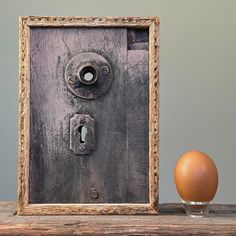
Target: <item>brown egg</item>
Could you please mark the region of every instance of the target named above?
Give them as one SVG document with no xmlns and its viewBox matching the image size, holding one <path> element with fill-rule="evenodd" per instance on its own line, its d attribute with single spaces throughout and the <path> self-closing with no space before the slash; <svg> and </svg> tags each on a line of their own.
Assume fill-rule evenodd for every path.
<svg viewBox="0 0 236 236">
<path fill-rule="evenodd" d="M 211 201 L 214 197 L 217 189 L 218 183 L 218 174 L 216 166 L 212 159 L 206 154 L 202 152 L 198 151 L 190 151 L 181 156 L 176 165 L 174 174 L 176 186 L 179 193 L 182 199 L 186 201 L 205 202 Z"/>
</svg>

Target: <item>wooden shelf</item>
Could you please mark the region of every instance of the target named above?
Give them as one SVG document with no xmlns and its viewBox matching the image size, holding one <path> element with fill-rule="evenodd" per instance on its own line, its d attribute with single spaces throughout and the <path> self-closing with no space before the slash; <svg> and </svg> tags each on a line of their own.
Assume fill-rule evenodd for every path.
<svg viewBox="0 0 236 236">
<path fill-rule="evenodd" d="M 115 215 L 89 216 L 16 216 L 16 203 L 12 202 L 0 202 L 0 235 L 212 235 L 236 235 L 236 205 L 212 205 L 210 217 L 204 218 L 193 218 L 186 216 L 181 204 L 160 204 L 160 215 L 138 216 L 119 216 Z"/>
</svg>

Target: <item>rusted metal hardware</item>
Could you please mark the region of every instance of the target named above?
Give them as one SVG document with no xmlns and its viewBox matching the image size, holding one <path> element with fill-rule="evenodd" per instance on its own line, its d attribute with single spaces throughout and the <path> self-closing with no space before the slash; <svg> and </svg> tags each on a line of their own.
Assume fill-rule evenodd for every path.
<svg viewBox="0 0 236 236">
<path fill-rule="evenodd" d="M 70 60 L 66 67 L 65 74 L 65 79 L 69 89 L 75 95 L 82 98 L 89 99 L 95 99 L 103 95 L 110 87 L 112 82 L 113 76 L 112 69 L 110 63 L 101 55 L 97 53 L 93 52 L 82 52 L 74 57 Z"/>
<path fill-rule="evenodd" d="M 92 189 L 91 187 L 90 194 L 90 198 L 94 200 L 98 199 L 99 197 L 99 192 L 93 187 Z"/>
<path fill-rule="evenodd" d="M 94 132 L 95 127 L 94 123 L 94 119 L 89 116 L 91 115 L 83 114 L 75 114 L 70 120 L 70 149 L 76 154 L 89 154 L 95 147 L 95 130 Z"/>
</svg>

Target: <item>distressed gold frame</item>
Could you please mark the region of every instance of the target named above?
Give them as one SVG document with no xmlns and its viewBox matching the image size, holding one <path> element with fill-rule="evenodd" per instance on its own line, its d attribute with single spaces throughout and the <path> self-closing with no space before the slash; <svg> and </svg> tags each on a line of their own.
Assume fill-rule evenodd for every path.
<svg viewBox="0 0 236 236">
<path fill-rule="evenodd" d="M 20 17 L 19 22 L 20 45 L 19 52 L 19 153 L 18 176 L 18 215 L 42 215 L 51 214 L 55 215 L 76 214 L 158 214 L 158 200 L 159 191 L 158 187 L 159 177 L 159 19 L 156 17 L 34 17 L 31 16 L 27 17 Z M 126 203 L 118 204 L 110 204 L 106 203 L 102 204 L 29 204 L 29 171 L 30 115 L 30 27 L 77 27 L 139 27 L 149 28 L 149 81 L 149 137 L 149 203 L 141 204 Z"/>
</svg>

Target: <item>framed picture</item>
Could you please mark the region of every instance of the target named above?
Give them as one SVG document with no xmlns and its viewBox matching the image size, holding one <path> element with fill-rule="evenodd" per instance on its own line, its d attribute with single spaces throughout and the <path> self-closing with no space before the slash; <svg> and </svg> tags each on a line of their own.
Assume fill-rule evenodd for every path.
<svg viewBox="0 0 236 236">
<path fill-rule="evenodd" d="M 20 29 L 19 104 L 19 172 L 18 195 L 18 215 L 107 214 L 158 214 L 158 204 L 159 112 L 159 21 L 157 17 L 30 17 L 20 17 L 19 25 Z"/>
</svg>

